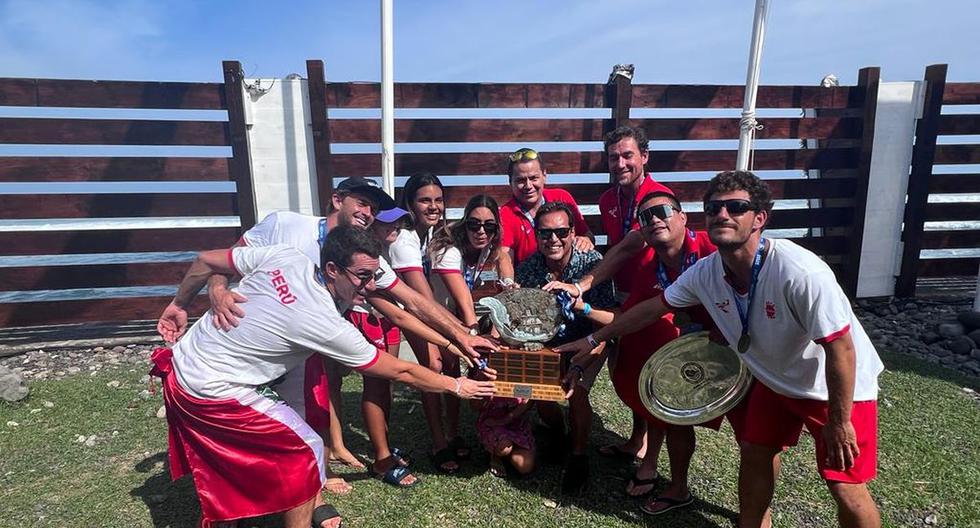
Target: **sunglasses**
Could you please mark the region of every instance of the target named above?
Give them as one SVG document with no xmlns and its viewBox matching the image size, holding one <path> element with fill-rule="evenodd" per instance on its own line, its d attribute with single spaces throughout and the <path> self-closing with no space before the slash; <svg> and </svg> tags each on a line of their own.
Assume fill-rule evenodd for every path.
<svg viewBox="0 0 980 528">
<path fill-rule="evenodd" d="M 722 208 L 726 209 L 729 215 L 734 216 L 738 216 L 744 214 L 749 211 L 755 211 L 759 209 L 752 202 L 743 199 L 731 199 L 727 200 L 709 200 L 704 203 L 704 211 L 707 216 L 715 216 L 719 214 Z"/>
<path fill-rule="evenodd" d="M 352 283 L 356 284 L 358 290 L 363 289 L 366 285 L 372 281 L 378 281 L 384 276 L 384 272 L 381 268 L 372 273 L 365 271 L 360 274 L 353 271 L 347 267 L 343 267 L 344 271 L 350 276 L 358 280 L 352 280 Z"/>
<path fill-rule="evenodd" d="M 498 231 L 498 224 L 495 222 L 482 222 L 472 219 L 465 220 L 465 228 L 472 233 L 477 233 L 482 229 L 488 236 L 492 236 Z"/>
<path fill-rule="evenodd" d="M 522 148 L 513 153 L 509 155 L 509 160 L 513 163 L 517 163 L 523 161 L 529 161 L 538 159 L 539 155 L 537 151 L 529 148 Z"/>
<path fill-rule="evenodd" d="M 639 212 L 637 215 L 638 222 L 641 228 L 653 225 L 655 218 L 665 221 L 674 215 L 674 212 L 679 210 L 668 204 L 659 204 L 647 208 Z"/>
<path fill-rule="evenodd" d="M 542 240 L 550 240 L 552 235 L 556 236 L 560 240 L 564 240 L 572 233 L 573 229 L 570 227 L 564 227 L 560 228 L 555 228 L 551 229 L 547 228 L 536 228 L 535 231 L 538 238 Z"/>
</svg>

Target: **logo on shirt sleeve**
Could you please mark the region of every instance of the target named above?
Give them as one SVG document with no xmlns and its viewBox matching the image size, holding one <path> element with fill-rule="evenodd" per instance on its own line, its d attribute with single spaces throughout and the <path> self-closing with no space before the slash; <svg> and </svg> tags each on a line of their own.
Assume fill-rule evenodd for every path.
<svg viewBox="0 0 980 528">
<path fill-rule="evenodd" d="M 728 299 L 727 299 L 722 302 L 715 302 L 716 307 L 720 310 L 725 313 L 729 313 L 730 300 Z"/>
<path fill-rule="evenodd" d="M 275 289 L 282 304 L 287 305 L 296 302 L 296 297 L 291 292 L 288 284 L 280 269 L 276 269 L 271 272 L 271 284 Z"/>
</svg>

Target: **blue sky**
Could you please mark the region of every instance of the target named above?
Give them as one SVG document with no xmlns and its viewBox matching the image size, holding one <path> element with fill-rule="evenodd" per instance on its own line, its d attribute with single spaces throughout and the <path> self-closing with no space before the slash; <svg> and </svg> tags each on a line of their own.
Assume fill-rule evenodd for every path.
<svg viewBox="0 0 980 528">
<path fill-rule="evenodd" d="M 377 80 L 380 76 L 380 9 L 378 1 L 196 1 L 0 0 L 0 76 L 106 79 L 219 81 L 221 59 L 240 59 L 249 76 L 281 77 L 293 72 L 304 74 L 306 58 L 323 58 L 329 80 Z M 645 0 L 485 1 L 395 0 L 395 76 L 397 81 L 604 82 L 613 64 L 627 62 L 636 64 L 636 83 L 744 83 L 754 0 L 690 0 L 686 2 Z M 980 81 L 980 62 L 975 25 L 980 18 L 980 3 L 971 0 L 773 0 L 762 71 L 762 82 L 772 84 L 815 84 L 827 73 L 836 73 L 844 83 L 853 83 L 861 66 L 881 65 L 884 80 L 921 79 L 926 64 L 948 62 L 950 80 Z"/>
</svg>

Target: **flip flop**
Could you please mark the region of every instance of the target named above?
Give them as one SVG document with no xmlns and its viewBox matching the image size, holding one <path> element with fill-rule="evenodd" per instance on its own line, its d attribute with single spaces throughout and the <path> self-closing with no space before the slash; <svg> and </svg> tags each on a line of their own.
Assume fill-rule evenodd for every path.
<svg viewBox="0 0 980 528">
<path fill-rule="evenodd" d="M 659 515 L 673 510 L 691 505 L 694 501 L 694 496 L 689 494 L 685 499 L 679 499 L 663 496 L 659 496 L 648 502 L 640 506 L 640 510 L 644 513 L 653 516 Z M 668 505 L 668 507 L 658 510 L 651 510 L 648 505 L 659 503 L 663 503 Z"/>
<path fill-rule="evenodd" d="M 383 482 L 403 489 L 413 487 L 421 482 L 418 478 L 410 484 L 403 484 L 403 481 L 410 476 L 414 476 L 408 468 L 395 463 L 394 465 L 382 474 L 371 472 Z"/>
<path fill-rule="evenodd" d="M 471 448 L 462 437 L 457 435 L 449 443 L 449 447 L 455 451 L 456 459 L 459 460 L 468 460 L 471 455 Z"/>
<path fill-rule="evenodd" d="M 448 468 L 444 466 L 449 462 L 456 462 L 456 455 L 454 450 L 450 447 L 446 447 L 434 453 L 430 453 L 430 461 L 437 471 L 446 474 L 452 474 L 459 470 L 459 468 Z"/>
<path fill-rule="evenodd" d="M 391 455 L 397 458 L 403 466 L 407 466 L 411 464 L 411 459 L 408 455 L 406 451 L 396 447 L 390 448 Z"/>
<path fill-rule="evenodd" d="M 322 523 L 325 521 L 340 517 L 340 514 L 334 506 L 327 504 L 323 504 L 323 505 L 316 507 L 313 511 L 311 528 L 322 528 Z M 337 528 L 341 528 L 343 524 L 342 520 L 337 526 Z"/>
<path fill-rule="evenodd" d="M 642 486 L 651 486 L 650 490 L 644 493 L 638 494 L 632 494 L 626 491 L 626 496 L 633 498 L 645 498 L 651 494 L 662 479 L 661 475 L 658 472 L 654 477 L 646 479 L 640 479 L 635 474 L 628 479 L 628 484 L 632 484 L 632 489 Z"/>
</svg>

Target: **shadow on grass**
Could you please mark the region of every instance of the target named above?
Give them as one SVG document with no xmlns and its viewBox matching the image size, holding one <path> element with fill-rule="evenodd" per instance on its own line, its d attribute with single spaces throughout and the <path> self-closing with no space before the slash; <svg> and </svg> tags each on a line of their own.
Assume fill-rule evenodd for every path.
<svg viewBox="0 0 980 528">
<path fill-rule="evenodd" d="M 148 474 L 143 485 L 130 491 L 131 495 L 139 498 L 145 503 L 154 527 L 195 528 L 201 511 L 193 482 L 189 476 L 172 482 L 166 452 L 160 452 L 146 458 L 137 463 L 134 469 L 137 473 Z"/>
<path fill-rule="evenodd" d="M 886 368 L 891 371 L 899 371 L 944 381 L 955 384 L 960 387 L 967 387 L 980 392 L 980 378 L 968 376 L 959 372 L 946 367 L 941 364 L 921 359 L 905 354 L 894 352 L 880 347 L 878 351 Z"/>
</svg>

